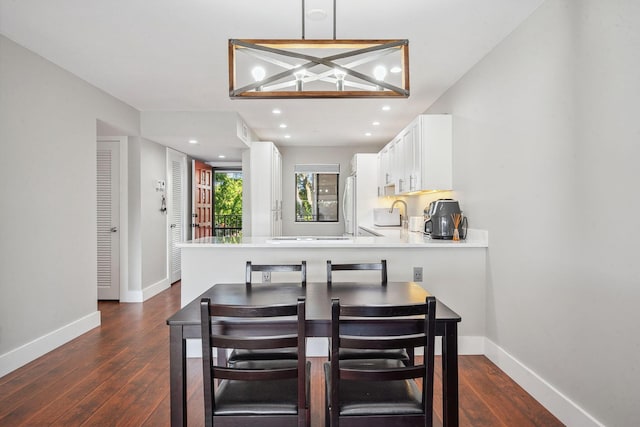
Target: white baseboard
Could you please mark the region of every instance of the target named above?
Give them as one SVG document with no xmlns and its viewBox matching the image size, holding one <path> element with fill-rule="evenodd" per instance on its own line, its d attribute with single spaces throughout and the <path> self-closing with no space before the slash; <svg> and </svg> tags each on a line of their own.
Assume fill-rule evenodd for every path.
<svg viewBox="0 0 640 427">
<path fill-rule="evenodd" d="M 167 289 L 171 286 L 170 280 L 167 277 L 147 287 L 142 290 L 142 294 L 143 302 L 154 296 Z"/>
<path fill-rule="evenodd" d="M 597 427 L 603 427 L 604 425 L 533 371 L 510 354 L 487 338 L 485 338 L 485 355 L 490 360 L 531 395 L 563 423 L 570 426 Z"/>
<path fill-rule="evenodd" d="M 171 286 L 170 280 L 167 277 L 147 287 L 142 290 L 128 291 L 123 294 L 121 293 L 119 302 L 124 303 L 136 303 L 143 302 L 158 294 L 163 291 L 167 289 Z"/>
<path fill-rule="evenodd" d="M 128 291 L 125 293 L 121 293 L 119 300 L 119 302 L 124 303 L 132 303 L 143 302 L 143 292 L 141 291 Z"/>
<path fill-rule="evenodd" d="M 4 354 L 0 355 L 0 377 L 5 375 L 66 343 L 101 324 L 100 311 L 95 311 L 60 328 L 8 352 Z"/>
</svg>

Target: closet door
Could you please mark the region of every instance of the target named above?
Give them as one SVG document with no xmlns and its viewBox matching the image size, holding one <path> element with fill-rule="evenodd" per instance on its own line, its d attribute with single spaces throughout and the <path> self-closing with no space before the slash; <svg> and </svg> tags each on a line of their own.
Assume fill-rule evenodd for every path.
<svg viewBox="0 0 640 427">
<path fill-rule="evenodd" d="M 120 278 L 119 249 L 120 244 L 119 235 L 120 220 L 119 161 L 119 143 L 110 141 L 97 141 L 97 174 L 96 178 L 97 200 L 97 289 L 99 300 L 120 300 Z"/>
<path fill-rule="evenodd" d="M 169 221 L 169 246 L 168 250 L 169 260 L 169 272 L 171 284 L 181 279 L 181 252 L 177 245 L 185 240 L 185 186 L 186 155 L 168 149 L 168 181 Z"/>
</svg>

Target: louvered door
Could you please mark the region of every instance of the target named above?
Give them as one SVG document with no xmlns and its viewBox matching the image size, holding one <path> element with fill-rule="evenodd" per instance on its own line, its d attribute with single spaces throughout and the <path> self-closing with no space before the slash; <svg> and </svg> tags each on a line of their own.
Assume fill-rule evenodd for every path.
<svg viewBox="0 0 640 427">
<path fill-rule="evenodd" d="M 119 251 L 119 148 L 118 142 L 97 141 L 97 274 L 98 300 L 119 300 L 120 295 L 119 288 L 120 284 Z"/>
<path fill-rule="evenodd" d="M 170 245 L 169 249 L 170 269 L 170 277 L 171 283 L 181 279 L 181 251 L 176 245 L 184 240 L 184 185 L 183 178 L 185 157 L 169 150 L 170 174 L 170 183 L 169 187 L 170 195 Z"/>
</svg>

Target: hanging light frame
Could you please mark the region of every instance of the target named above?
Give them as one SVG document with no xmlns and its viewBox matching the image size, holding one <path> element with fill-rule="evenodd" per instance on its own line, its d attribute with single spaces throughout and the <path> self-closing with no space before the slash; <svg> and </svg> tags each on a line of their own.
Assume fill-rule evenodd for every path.
<svg viewBox="0 0 640 427">
<path fill-rule="evenodd" d="M 408 39 L 388 40 L 275 40 L 229 39 L 229 94 L 231 99 L 327 98 L 381 98 L 386 97 L 407 98 L 410 94 Z M 238 87 L 237 82 L 238 65 L 237 60 L 239 52 L 247 53 L 284 71 L 264 75 L 264 79 Z M 383 80 L 378 80 L 372 75 L 365 74 L 362 65 L 392 53 L 399 54 L 401 64 L 400 87 Z M 306 90 L 305 86 L 316 81 L 331 83 L 332 90 Z M 319 52 L 324 51 L 333 53 L 327 56 L 304 54 L 301 50 Z M 317 72 L 313 69 L 324 66 L 324 71 Z M 301 77 L 302 69 L 306 75 Z M 343 63 L 348 58 L 351 62 Z"/>
</svg>

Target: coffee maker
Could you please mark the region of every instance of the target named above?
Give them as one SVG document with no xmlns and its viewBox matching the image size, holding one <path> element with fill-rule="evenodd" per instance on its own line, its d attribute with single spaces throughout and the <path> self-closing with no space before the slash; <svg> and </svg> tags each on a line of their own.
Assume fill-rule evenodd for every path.
<svg viewBox="0 0 640 427">
<path fill-rule="evenodd" d="M 468 222 L 466 217 L 462 217 L 462 212 L 460 209 L 458 201 L 451 199 L 439 199 L 430 203 L 424 211 L 425 216 L 424 233 L 429 235 L 433 239 L 439 239 L 450 240 L 454 238 L 455 224 L 454 219 L 456 215 L 460 215 L 461 219 L 458 225 L 458 231 L 460 239 L 465 239 L 467 234 Z"/>
</svg>

